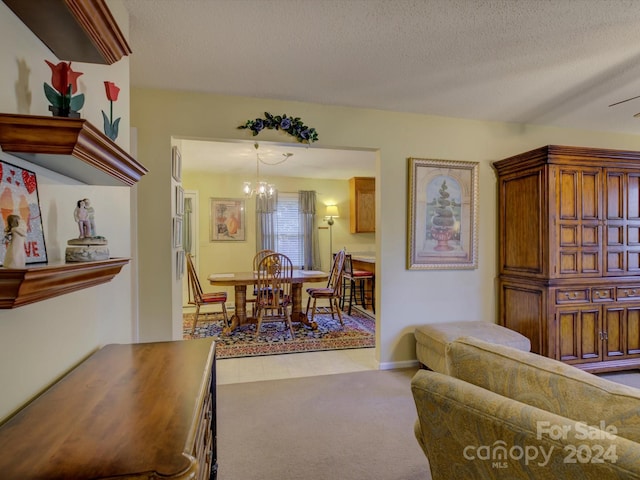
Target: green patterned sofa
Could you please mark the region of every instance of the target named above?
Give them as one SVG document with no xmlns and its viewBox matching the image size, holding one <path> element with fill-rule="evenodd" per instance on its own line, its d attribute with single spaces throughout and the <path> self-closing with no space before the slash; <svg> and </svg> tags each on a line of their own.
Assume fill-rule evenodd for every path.
<svg viewBox="0 0 640 480">
<path fill-rule="evenodd" d="M 433 480 L 466 479 L 640 479 L 640 390 L 602 379 L 560 362 L 528 352 L 467 337 L 463 337 L 449 344 L 446 357 L 448 375 L 428 370 L 419 370 L 412 380 L 412 390 L 418 414 L 415 430 L 416 437 L 428 459 Z"/>
</svg>

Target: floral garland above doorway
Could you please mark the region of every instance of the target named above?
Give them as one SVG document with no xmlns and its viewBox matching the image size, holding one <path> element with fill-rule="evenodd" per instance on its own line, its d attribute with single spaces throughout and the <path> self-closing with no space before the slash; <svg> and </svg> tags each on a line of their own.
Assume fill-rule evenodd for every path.
<svg viewBox="0 0 640 480">
<path fill-rule="evenodd" d="M 309 127 L 304 124 L 299 117 L 290 117 L 285 114 L 281 115 L 273 115 L 265 111 L 265 118 L 257 118 L 254 120 L 249 120 L 243 125 L 236 128 L 241 129 L 250 129 L 254 137 L 264 129 L 270 129 L 281 130 L 297 139 L 300 143 L 312 143 L 318 140 L 318 135 L 315 128 Z"/>
</svg>

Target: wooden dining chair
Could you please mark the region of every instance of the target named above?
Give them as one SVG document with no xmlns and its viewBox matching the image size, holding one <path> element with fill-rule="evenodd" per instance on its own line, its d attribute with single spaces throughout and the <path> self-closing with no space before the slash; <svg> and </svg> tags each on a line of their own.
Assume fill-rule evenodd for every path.
<svg viewBox="0 0 640 480">
<path fill-rule="evenodd" d="M 185 253 L 187 264 L 188 296 L 188 303 L 196 308 L 193 321 L 192 334 L 195 334 L 196 325 L 200 315 L 204 315 L 207 320 L 210 312 L 200 313 L 201 307 L 211 305 L 220 305 L 222 314 L 226 325 L 229 326 L 229 321 L 226 308 L 227 292 L 218 292 L 204 293 L 195 269 L 191 253 Z"/>
<path fill-rule="evenodd" d="M 342 326 L 344 323 L 339 305 L 342 295 L 342 280 L 344 271 L 343 267 L 346 253 L 343 249 L 334 256 L 332 267 L 326 287 L 315 287 L 307 288 L 306 292 L 309 296 L 305 314 L 308 316 L 311 309 L 311 317 L 310 321 L 312 322 L 316 313 L 324 313 L 329 311 L 333 319 L 336 312 Z M 328 300 L 329 305 L 317 307 L 317 300 Z M 310 303 L 313 298 L 313 304 Z"/>
<path fill-rule="evenodd" d="M 375 313 L 375 300 L 374 296 L 375 288 L 375 274 L 365 270 L 353 269 L 352 254 L 345 254 L 343 281 L 343 292 L 340 304 L 342 310 L 348 297 L 348 314 L 351 315 L 352 305 L 360 303 L 365 310 L 367 294 L 369 294 L 371 299 L 371 304 L 374 315 Z"/>
<path fill-rule="evenodd" d="M 257 275 L 256 308 L 257 323 L 255 337 L 259 336 L 261 326 L 264 321 L 284 321 L 289 329 L 292 339 L 295 338 L 291 320 L 293 266 L 291 261 L 285 254 L 273 253 L 263 257 L 258 266 Z"/>
<path fill-rule="evenodd" d="M 253 270 L 255 274 L 258 271 L 259 265 L 262 259 L 266 256 L 277 252 L 269 249 L 263 249 L 256 253 L 253 259 Z M 253 297 L 247 298 L 246 303 L 252 303 L 252 315 L 255 319 L 256 315 L 256 310 L 257 286 L 257 282 L 253 287 Z"/>
</svg>

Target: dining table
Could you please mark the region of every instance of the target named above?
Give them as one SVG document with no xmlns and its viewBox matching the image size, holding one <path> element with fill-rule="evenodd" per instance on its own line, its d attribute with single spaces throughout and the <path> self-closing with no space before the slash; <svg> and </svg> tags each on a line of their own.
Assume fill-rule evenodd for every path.
<svg viewBox="0 0 640 480">
<path fill-rule="evenodd" d="M 257 273 L 253 271 L 241 272 L 220 273 L 210 274 L 207 278 L 210 284 L 214 286 L 234 286 L 235 311 L 229 322 L 229 325 L 223 328 L 223 333 L 228 334 L 235 330 L 238 326 L 248 323 L 255 323 L 256 319 L 247 315 L 247 286 L 251 285 L 255 285 L 257 278 Z M 300 323 L 312 329 L 317 329 L 317 323 L 310 321 L 305 312 L 302 311 L 302 289 L 304 283 L 314 283 L 327 281 L 329 273 L 317 270 L 294 270 L 292 280 L 292 308 L 291 321 Z"/>
</svg>

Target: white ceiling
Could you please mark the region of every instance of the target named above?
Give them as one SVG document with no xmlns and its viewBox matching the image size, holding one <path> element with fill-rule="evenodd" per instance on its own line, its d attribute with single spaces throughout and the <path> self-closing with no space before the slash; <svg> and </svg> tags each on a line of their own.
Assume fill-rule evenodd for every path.
<svg viewBox="0 0 640 480">
<path fill-rule="evenodd" d="M 640 98 L 609 108 L 611 104 L 640 94 L 640 0 L 123 0 L 130 14 L 131 84 L 137 87 L 185 90 L 427 114 L 463 118 L 537 124 L 633 134 L 640 133 L 640 119 L 633 116 L 640 111 Z"/>
</svg>

